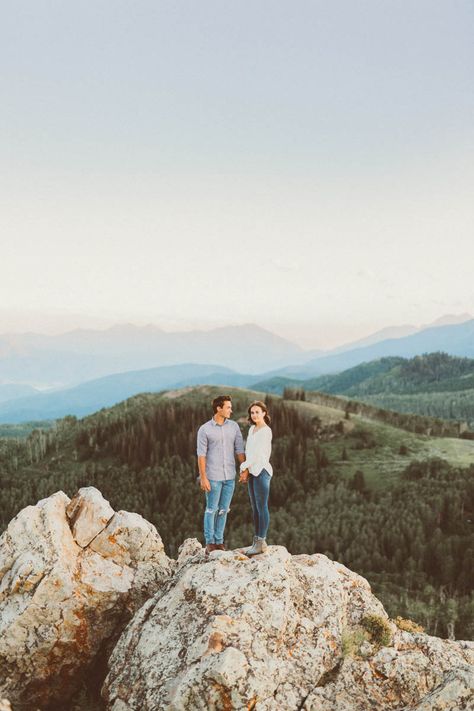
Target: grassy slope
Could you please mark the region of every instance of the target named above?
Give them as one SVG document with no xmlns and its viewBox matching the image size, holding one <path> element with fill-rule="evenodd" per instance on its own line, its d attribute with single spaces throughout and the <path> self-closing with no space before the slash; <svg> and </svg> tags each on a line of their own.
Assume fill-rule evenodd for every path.
<svg viewBox="0 0 474 711">
<path fill-rule="evenodd" d="M 330 460 L 332 468 L 346 478 L 351 478 L 357 470 L 363 471 L 367 484 L 374 488 L 382 488 L 395 482 L 399 474 L 412 461 L 418 461 L 438 457 L 445 460 L 454 466 L 467 467 L 474 461 L 474 441 L 451 438 L 428 437 L 411 433 L 392 426 L 380 423 L 352 414 L 350 422 L 354 425 L 354 430 L 333 442 L 326 442 L 321 445 Z M 324 424 L 329 424 L 343 420 L 341 411 L 306 402 L 286 400 L 309 416 L 319 416 Z M 369 432 L 375 445 L 369 448 L 357 449 L 357 431 Z M 407 447 L 407 454 L 399 454 L 402 446 Z M 348 458 L 345 462 L 342 457 L 344 447 Z"/>
</svg>

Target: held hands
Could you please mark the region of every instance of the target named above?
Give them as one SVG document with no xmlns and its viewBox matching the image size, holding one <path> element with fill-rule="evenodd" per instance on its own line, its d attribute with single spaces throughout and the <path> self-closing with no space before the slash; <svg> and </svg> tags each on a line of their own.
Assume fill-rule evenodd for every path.
<svg viewBox="0 0 474 711">
<path fill-rule="evenodd" d="M 240 473 L 239 482 L 244 483 L 246 483 L 248 480 L 249 475 L 249 471 L 247 468 Z"/>
</svg>

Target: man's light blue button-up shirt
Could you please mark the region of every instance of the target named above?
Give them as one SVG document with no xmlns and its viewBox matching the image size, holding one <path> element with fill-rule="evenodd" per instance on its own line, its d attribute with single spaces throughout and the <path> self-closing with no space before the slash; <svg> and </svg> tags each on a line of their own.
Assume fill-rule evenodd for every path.
<svg viewBox="0 0 474 711">
<path fill-rule="evenodd" d="M 235 454 L 244 454 L 244 445 L 242 435 L 238 425 L 234 420 L 226 419 L 222 425 L 218 425 L 214 418 L 212 418 L 199 428 L 197 436 L 197 456 L 206 456 L 206 475 L 209 480 L 222 481 L 235 478 L 236 473 Z"/>
</svg>

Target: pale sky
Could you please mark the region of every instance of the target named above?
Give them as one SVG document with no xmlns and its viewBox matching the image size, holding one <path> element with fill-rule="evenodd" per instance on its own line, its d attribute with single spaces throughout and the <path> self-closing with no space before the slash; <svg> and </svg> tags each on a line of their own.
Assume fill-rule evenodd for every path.
<svg viewBox="0 0 474 711">
<path fill-rule="evenodd" d="M 471 1 L 403 0 L 200 1 L 20 0 L 2 4 L 0 31 L 0 233 L 1 237 L 0 302 L 0 333 L 14 320 L 19 329 L 37 313 L 37 331 L 56 318 L 68 326 L 119 322 L 154 323 L 168 329 L 255 322 L 310 347 L 330 347 L 390 325 L 427 323 L 446 313 L 474 312 L 473 184 L 474 180 L 474 7 Z"/>
</svg>

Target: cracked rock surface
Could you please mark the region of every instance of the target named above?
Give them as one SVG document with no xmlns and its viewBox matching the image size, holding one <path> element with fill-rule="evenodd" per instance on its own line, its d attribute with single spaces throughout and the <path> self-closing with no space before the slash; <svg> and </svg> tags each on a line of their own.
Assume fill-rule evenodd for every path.
<svg viewBox="0 0 474 711">
<path fill-rule="evenodd" d="M 399 630 L 388 618 L 380 602 L 372 595 L 368 581 L 323 555 L 291 556 L 285 548 L 272 545 L 265 554 L 249 559 L 237 551 L 213 552 L 207 559 L 193 539 L 181 546 L 178 567 L 172 579 L 141 608 L 122 635 L 109 661 L 109 672 L 102 691 L 109 711 L 224 711 L 292 711 L 376 711 L 409 709 L 449 711 L 472 708 L 465 700 L 472 699 L 473 681 L 474 643 L 457 643 Z M 388 647 L 365 642 L 365 657 L 344 652 L 344 640 L 366 615 L 374 615 L 386 622 L 392 636 Z"/>
<path fill-rule="evenodd" d="M 165 554 L 162 541 L 155 528 L 140 516 L 122 511 L 116 513 L 96 488 L 88 487 L 79 490 L 72 500 L 60 491 L 34 506 L 26 507 L 13 519 L 0 539 L 0 696 L 8 697 L 15 709 L 40 707 L 58 699 L 67 700 L 81 682 L 81 676 L 90 666 L 103 646 L 123 629 L 126 623 L 143 602 L 155 593 L 172 572 L 172 563 Z"/>
</svg>

